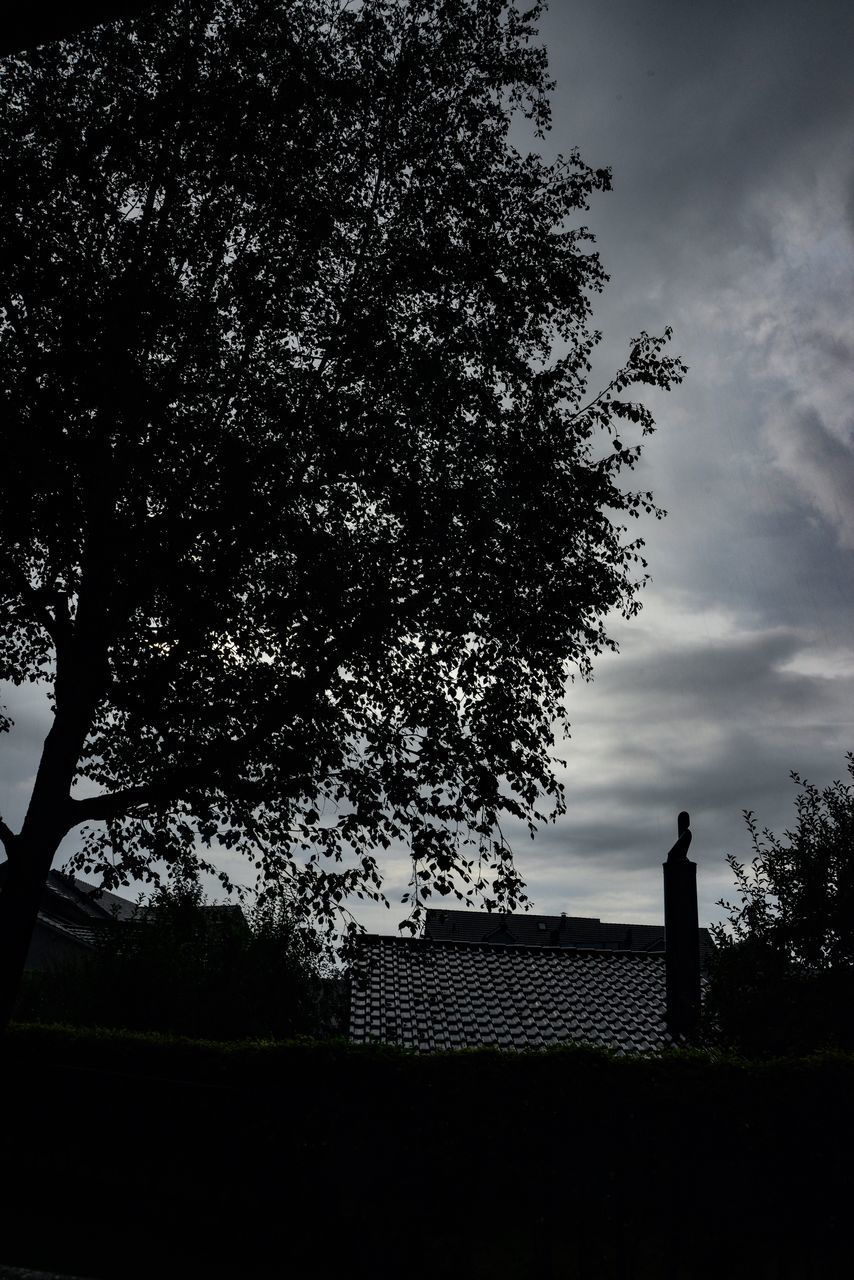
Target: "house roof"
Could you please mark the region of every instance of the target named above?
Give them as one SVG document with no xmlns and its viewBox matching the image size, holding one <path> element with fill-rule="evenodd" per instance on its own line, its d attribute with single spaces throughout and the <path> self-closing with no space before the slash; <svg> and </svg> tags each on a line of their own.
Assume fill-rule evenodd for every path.
<svg viewBox="0 0 854 1280">
<path fill-rule="evenodd" d="M 39 919 L 78 941 L 91 944 L 97 936 L 98 928 L 116 921 L 122 922 L 143 921 L 152 910 L 151 904 L 141 904 L 56 870 L 51 870 L 48 874 L 40 904 Z M 205 910 L 210 919 L 223 924 L 245 924 L 245 917 L 240 905 L 228 903 L 205 904 Z M 0 865 L 0 889 L 4 881 L 8 864 L 4 861 Z"/>
<path fill-rule="evenodd" d="M 89 949 L 95 946 L 105 927 L 116 921 L 127 921 L 132 919 L 136 910 L 134 902 L 55 870 L 50 870 L 41 897 L 38 922 L 51 932 L 84 949 Z M 0 890 L 6 877 L 8 864 L 5 860 L 0 866 Z"/>
<path fill-rule="evenodd" d="M 627 1052 L 650 1052 L 674 1043 L 665 1026 L 666 995 L 664 954 L 655 952 L 522 945 L 373 936 L 361 938 L 351 978 L 350 1037 L 357 1042 L 385 1042 L 425 1052 L 486 1046 L 508 1049 L 533 1049 L 566 1042 L 582 1042 Z"/>
<path fill-rule="evenodd" d="M 136 909 L 135 904 L 108 891 L 96 888 L 79 879 L 51 869 L 46 883 L 38 918 L 40 923 L 78 946 L 88 950 L 94 948 L 104 936 L 104 929 L 117 921 L 121 922 L 131 920 Z"/>
<path fill-rule="evenodd" d="M 117 895 L 55 870 L 50 870 L 41 897 L 39 919 L 57 927 L 57 931 L 65 931 L 69 936 L 76 935 L 81 941 L 101 926 L 117 919 L 124 920 L 132 918 L 136 909 L 135 904 Z M 5 881 L 8 864 L 5 860 L 0 866 L 0 889 Z"/>
<path fill-rule="evenodd" d="M 536 946 L 569 947 L 636 951 L 665 952 L 664 924 L 630 924 L 605 922 L 597 918 L 562 915 L 547 915 L 475 912 L 470 910 L 427 909 L 423 936 L 439 940 L 504 943 Z M 701 961 L 705 966 L 715 946 L 707 928 L 701 927 L 699 933 Z"/>
<path fill-rule="evenodd" d="M 132 919 L 137 908 L 134 903 L 108 891 L 93 886 L 82 880 L 51 869 L 48 876 L 42 901 L 42 912 L 58 917 L 71 923 L 88 924 L 93 927 L 116 920 Z"/>
<path fill-rule="evenodd" d="M 51 932 L 59 935 L 69 941 L 85 948 L 94 948 L 102 934 L 102 927 L 98 925 L 88 926 L 84 925 L 70 924 L 42 910 L 38 916 L 38 924 L 45 927 Z"/>
<path fill-rule="evenodd" d="M 110 918 L 122 921 L 133 919 L 138 911 L 138 903 L 130 900 L 112 892 L 89 884 L 78 878 L 74 878 L 74 884 L 75 888 L 97 906 L 101 908 Z"/>
</svg>

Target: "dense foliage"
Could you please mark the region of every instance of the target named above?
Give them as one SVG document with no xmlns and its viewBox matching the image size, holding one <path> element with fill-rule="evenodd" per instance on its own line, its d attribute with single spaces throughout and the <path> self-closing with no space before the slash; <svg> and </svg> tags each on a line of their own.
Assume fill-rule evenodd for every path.
<svg viewBox="0 0 854 1280">
<path fill-rule="evenodd" d="M 66 0 L 61 5 L 48 0 L 35 0 L 32 4 L 16 6 L 5 13 L 0 33 L 0 56 L 13 52 L 35 47 L 48 41 L 67 37 L 112 19 L 132 16 L 143 10 L 166 5 L 171 0 Z"/>
<path fill-rule="evenodd" d="M 300 933 L 285 902 L 270 900 L 250 910 L 208 903 L 197 885 L 190 881 L 158 889 L 129 922 L 117 921 L 114 927 L 105 929 L 93 953 L 42 972 L 27 973 L 17 1017 L 62 1022 L 78 1026 L 125 1028 L 215 1039 L 267 1038 L 280 1039 L 296 1035 L 322 1036 L 336 1033 L 345 1011 L 343 980 L 320 961 L 312 939 Z"/>
<path fill-rule="evenodd" d="M 0 902 L 0 977 L 21 964 L 39 886 L 65 833 L 82 825 L 86 839 L 75 866 L 113 886 L 182 863 L 229 878 L 215 857 L 218 844 L 245 855 L 267 883 L 290 884 L 298 910 L 336 924 L 354 892 L 382 900 L 378 850 L 411 849 L 413 929 L 427 893 L 470 892 L 512 909 L 523 890 L 500 824 L 508 814 L 535 825 L 564 802 L 553 772 L 553 732 L 567 680 L 610 644 L 602 622 L 612 608 L 633 615 L 645 564 L 627 518 L 657 512 L 650 496 L 621 486 L 653 421 L 648 408 L 625 397 L 633 383 L 666 389 L 682 378 L 682 363 L 663 354 L 665 339 L 640 334 L 612 383 L 588 401 L 591 298 L 607 279 L 582 220 L 592 195 L 609 187 L 609 171 L 587 167 L 575 152 L 551 163 L 510 143 L 511 125 L 539 138 L 549 126 L 547 59 L 535 39 L 539 11 L 495 0 L 213 0 L 176 6 L 5 61 L 0 88 L 0 371 L 4 400 L 4 502 L 0 516 L 0 679 L 48 682 L 55 712 L 22 831 L 0 826 L 12 870 Z"/>
<path fill-rule="evenodd" d="M 802 1052 L 831 1045 L 854 1049 L 854 834 L 854 784 L 837 780 L 822 790 L 792 772 L 791 777 L 800 790 L 795 802 L 798 824 L 781 839 L 768 830 L 760 831 L 752 812 L 744 814 L 755 853 L 749 868 L 730 855 L 728 862 L 734 874 L 741 902 L 720 901 L 730 919 L 712 928 L 719 948 L 707 1007 L 721 1037 L 749 1053 Z M 854 755 L 848 754 L 848 771 L 854 781 Z"/>
</svg>

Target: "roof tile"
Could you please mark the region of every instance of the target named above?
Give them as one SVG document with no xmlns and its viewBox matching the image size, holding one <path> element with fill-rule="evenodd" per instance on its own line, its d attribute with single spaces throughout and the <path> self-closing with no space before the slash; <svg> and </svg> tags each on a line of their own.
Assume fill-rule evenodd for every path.
<svg viewBox="0 0 854 1280">
<path fill-rule="evenodd" d="M 353 972 L 350 1033 L 353 1040 L 391 1043 L 427 1052 L 452 1047 L 532 1048 L 555 1042 L 586 1042 L 623 1051 L 646 1051 L 673 1043 L 665 1025 L 665 957 L 659 952 L 572 948 L 371 936 L 362 939 Z"/>
</svg>

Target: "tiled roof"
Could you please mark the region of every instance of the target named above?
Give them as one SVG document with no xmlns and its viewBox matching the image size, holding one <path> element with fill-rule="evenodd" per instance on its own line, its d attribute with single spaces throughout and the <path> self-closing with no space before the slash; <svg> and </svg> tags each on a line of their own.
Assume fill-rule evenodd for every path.
<svg viewBox="0 0 854 1280">
<path fill-rule="evenodd" d="M 98 913 L 106 913 L 109 918 L 121 921 L 134 919 L 138 909 L 138 903 L 107 890 L 91 885 L 75 876 L 74 887 L 101 911 Z"/>
<path fill-rule="evenodd" d="M 599 918 L 515 913 L 489 913 L 466 910 L 427 909 L 424 934 L 432 939 L 478 942 L 515 943 L 523 945 L 600 948 L 658 952 L 664 952 L 664 926 L 653 924 L 632 924 L 603 922 Z M 702 926 L 699 930 L 701 958 L 705 963 L 714 947 L 708 930 Z"/>
<path fill-rule="evenodd" d="M 40 924 L 69 941 L 87 949 L 94 947 L 103 934 L 104 929 L 109 927 L 116 921 L 127 921 L 133 918 L 136 908 L 133 902 L 55 870 L 50 870 L 42 894 L 38 919 Z M 5 880 L 8 864 L 4 861 L 0 866 L 0 890 Z"/>
<path fill-rule="evenodd" d="M 582 1042 L 627 1052 L 647 1052 L 673 1043 L 665 1025 L 665 967 L 663 954 L 599 949 L 570 949 L 369 936 L 362 937 L 351 980 L 350 1039 L 360 1042 L 385 1042 L 426 1052 L 487 1046 L 511 1049 L 533 1049 L 563 1042 Z"/>
<path fill-rule="evenodd" d="M 39 923 L 66 938 L 88 949 L 94 948 L 103 934 L 103 926 L 98 924 L 90 926 L 85 925 L 71 924 L 45 911 L 40 911 L 38 917 Z"/>
<path fill-rule="evenodd" d="M 134 904 L 126 899 L 55 870 L 50 870 L 42 893 L 41 912 L 48 916 L 72 924 L 97 926 L 117 919 L 127 919 L 132 917 L 136 909 Z M 6 878 L 8 864 L 5 860 L 0 865 L 0 890 Z"/>
<path fill-rule="evenodd" d="M 77 882 L 56 871 L 51 871 L 48 876 L 44 896 L 55 910 L 67 912 L 75 918 L 84 918 L 98 920 L 104 918 L 104 911 L 88 893 Z"/>
</svg>

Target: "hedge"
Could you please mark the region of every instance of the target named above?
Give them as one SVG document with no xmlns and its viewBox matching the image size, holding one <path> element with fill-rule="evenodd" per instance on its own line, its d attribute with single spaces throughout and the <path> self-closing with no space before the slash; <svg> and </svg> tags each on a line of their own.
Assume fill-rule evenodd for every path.
<svg viewBox="0 0 854 1280">
<path fill-rule="evenodd" d="M 313 1041 L 208 1043 L 160 1036 L 30 1025 L 12 1027 L 4 1047 L 7 1147 L 4 1194 L 17 1226 L 17 1254 L 5 1262 L 72 1270 L 94 1277 L 159 1275 L 268 1275 L 271 1257 L 313 1274 L 502 1275 L 594 1275 L 599 1280 L 803 1275 L 830 1265 L 844 1240 L 851 1193 L 848 1155 L 854 1133 L 854 1055 L 828 1054 L 809 1059 L 751 1062 L 709 1053 L 673 1052 L 652 1058 L 629 1058 L 582 1046 L 519 1054 L 488 1051 L 417 1056 L 394 1048 Z M 88 1190 L 84 1219 L 100 1224 L 95 1237 L 75 1229 L 75 1209 L 56 1203 L 36 1231 L 27 1188 L 66 1181 Z"/>
</svg>

